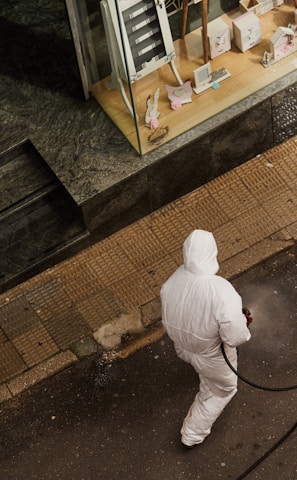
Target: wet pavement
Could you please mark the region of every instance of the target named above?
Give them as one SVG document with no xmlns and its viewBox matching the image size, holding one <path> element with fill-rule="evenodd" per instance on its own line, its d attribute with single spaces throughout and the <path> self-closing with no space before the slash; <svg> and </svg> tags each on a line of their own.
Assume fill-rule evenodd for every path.
<svg viewBox="0 0 297 480">
<path fill-rule="evenodd" d="M 297 390 L 274 392 L 260 390 L 239 381 L 239 391 L 214 425 L 211 434 L 202 445 L 186 451 L 181 447 L 179 432 L 180 426 L 198 388 L 198 379 L 194 371 L 176 357 L 172 344 L 166 335 L 159 340 L 145 347 L 123 360 L 108 361 L 96 354 L 72 366 L 58 375 L 51 377 L 1 405 L 1 478 L 8 480 L 48 479 L 97 480 L 139 480 L 179 480 L 184 479 L 207 480 L 238 480 L 244 478 L 251 480 L 297 480 L 297 453 L 296 430 L 257 467 L 247 474 L 248 469 L 284 435 L 296 422 Z M 296 313 L 297 307 L 296 246 L 272 257 L 233 279 L 233 283 L 242 296 L 244 304 L 251 309 L 254 319 L 251 326 L 252 340 L 239 348 L 239 371 L 254 382 L 271 387 L 286 387 L 297 383 L 297 367 L 296 346 L 297 330 Z"/>
</svg>

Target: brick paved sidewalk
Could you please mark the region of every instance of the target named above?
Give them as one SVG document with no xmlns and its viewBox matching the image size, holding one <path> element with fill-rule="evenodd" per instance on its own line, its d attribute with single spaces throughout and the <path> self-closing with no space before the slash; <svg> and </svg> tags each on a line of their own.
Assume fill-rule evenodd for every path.
<svg viewBox="0 0 297 480">
<path fill-rule="evenodd" d="M 220 268 L 220 274 L 229 279 L 274 254 L 293 245 L 297 238 L 297 136 L 289 140 L 186 195 L 80 253 L 1 295 L 0 300 L 0 402 L 16 395 L 33 384 L 91 354 L 101 352 L 111 357 L 127 355 L 147 342 L 153 341 L 164 334 L 160 324 L 160 306 L 159 293 L 161 285 L 182 261 L 182 244 L 187 235 L 196 227 L 212 231 L 218 244 Z"/>
</svg>

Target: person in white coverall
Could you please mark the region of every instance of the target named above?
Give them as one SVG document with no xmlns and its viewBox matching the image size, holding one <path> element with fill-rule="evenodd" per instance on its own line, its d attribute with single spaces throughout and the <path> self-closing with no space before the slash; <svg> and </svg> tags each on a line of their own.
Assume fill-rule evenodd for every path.
<svg viewBox="0 0 297 480">
<path fill-rule="evenodd" d="M 191 447 L 202 442 L 210 433 L 212 425 L 237 391 L 237 378 L 225 361 L 220 348 L 222 341 L 227 355 L 234 368 L 237 368 L 237 352 L 236 347 L 249 340 L 251 335 L 247 325 L 247 320 L 242 311 L 242 299 L 230 282 L 216 274 L 219 269 L 217 258 L 217 245 L 212 233 L 202 230 L 194 230 L 185 241 L 183 247 L 183 254 L 184 264 L 177 269 L 164 284 L 161 289 L 162 317 L 162 323 L 174 344 L 178 357 L 192 365 L 199 376 L 199 390 L 183 422 L 181 430 L 181 440 L 184 445 Z"/>
</svg>

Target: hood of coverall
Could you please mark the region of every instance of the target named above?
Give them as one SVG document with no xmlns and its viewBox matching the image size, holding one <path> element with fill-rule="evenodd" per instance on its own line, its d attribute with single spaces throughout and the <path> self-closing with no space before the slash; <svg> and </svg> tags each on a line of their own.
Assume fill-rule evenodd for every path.
<svg viewBox="0 0 297 480">
<path fill-rule="evenodd" d="M 212 233 L 204 230 L 194 230 L 187 238 L 184 242 L 183 249 L 184 269 L 192 273 L 197 274 L 212 275 L 216 274 L 219 269 L 219 265 L 217 259 L 218 252 L 216 242 Z"/>
</svg>

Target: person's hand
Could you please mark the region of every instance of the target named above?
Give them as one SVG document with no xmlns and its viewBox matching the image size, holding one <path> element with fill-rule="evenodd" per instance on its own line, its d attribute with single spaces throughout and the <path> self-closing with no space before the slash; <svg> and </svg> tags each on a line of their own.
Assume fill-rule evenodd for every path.
<svg viewBox="0 0 297 480">
<path fill-rule="evenodd" d="M 245 316 L 247 321 L 247 326 L 248 328 L 251 322 L 252 324 L 253 319 L 251 315 L 251 313 L 247 307 L 243 307 L 242 312 Z"/>
</svg>

